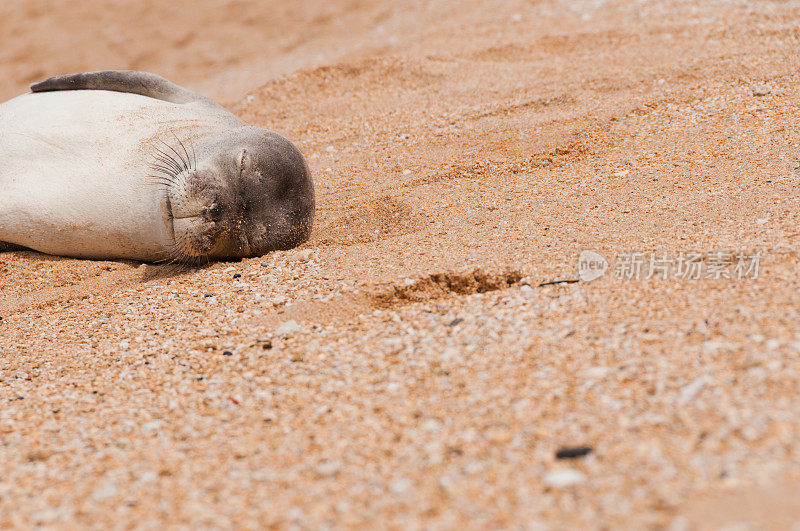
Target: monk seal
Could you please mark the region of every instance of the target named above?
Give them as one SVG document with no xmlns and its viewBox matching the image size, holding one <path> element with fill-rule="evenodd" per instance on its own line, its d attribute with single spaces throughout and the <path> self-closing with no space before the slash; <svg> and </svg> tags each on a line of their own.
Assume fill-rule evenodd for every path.
<svg viewBox="0 0 800 531">
<path fill-rule="evenodd" d="M 31 85 L 31 92 L 0 104 L 0 250 L 27 248 L 49 254 L 92 259 L 128 259 L 148 262 L 169 261 L 193 263 L 258 256 L 273 250 L 293 248 L 310 238 L 315 206 L 313 181 L 303 155 L 290 141 L 274 132 L 250 126 L 218 104 L 152 73 L 133 71 L 101 71 L 58 76 Z"/>
</svg>

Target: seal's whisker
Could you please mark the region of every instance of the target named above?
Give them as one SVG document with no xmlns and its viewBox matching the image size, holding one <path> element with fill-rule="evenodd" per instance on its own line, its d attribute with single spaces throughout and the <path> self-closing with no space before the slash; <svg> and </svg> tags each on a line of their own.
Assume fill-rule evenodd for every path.
<svg viewBox="0 0 800 531">
<path fill-rule="evenodd" d="M 155 172 L 148 175 L 153 178 L 157 178 L 162 181 L 167 183 L 172 184 L 176 182 L 176 177 L 171 175 L 164 174 L 159 172 Z"/>
<path fill-rule="evenodd" d="M 151 169 L 160 171 L 160 172 L 170 176 L 176 179 L 181 172 L 176 171 L 175 169 L 170 166 L 166 166 L 161 162 L 153 162 L 148 165 Z"/>
<path fill-rule="evenodd" d="M 183 150 L 186 156 L 187 164 L 187 169 L 188 171 L 189 167 L 191 159 L 187 150 L 184 144 L 177 136 L 173 131 L 173 137 L 174 135 L 176 139 Z"/>
<path fill-rule="evenodd" d="M 153 262 L 156 264 L 163 264 L 167 263 L 167 261 L 172 259 L 172 256 L 170 250 L 166 250 L 162 252 L 163 256 L 164 257 L 158 259 Z"/>
<path fill-rule="evenodd" d="M 170 254 L 169 263 L 172 264 L 182 259 L 182 252 L 178 245 L 173 244 L 169 250 Z"/>
<path fill-rule="evenodd" d="M 161 141 L 162 143 L 174 153 L 183 164 L 183 169 L 185 170 L 189 170 L 188 161 L 184 160 L 183 157 L 174 147 L 167 143 L 162 140 Z"/>
<path fill-rule="evenodd" d="M 171 159 L 167 158 L 162 155 L 154 155 L 154 159 L 165 166 L 171 168 L 173 172 L 180 173 L 181 170 L 175 161 Z"/>
<path fill-rule="evenodd" d="M 151 176 L 149 181 L 146 184 L 159 187 L 160 189 L 165 190 L 169 190 L 171 183 L 166 181 L 159 180 Z"/>
<path fill-rule="evenodd" d="M 159 141 L 165 148 L 173 153 L 181 163 L 185 170 L 186 167 L 185 161 L 177 150 L 171 145 L 162 139 L 159 139 Z M 173 158 L 172 155 L 167 155 L 171 158 Z"/>
<path fill-rule="evenodd" d="M 177 171 L 174 167 L 171 161 L 166 160 L 155 154 L 154 158 L 155 160 L 149 163 L 150 166 L 154 166 L 156 165 L 168 169 L 172 173 L 177 173 Z"/>
<path fill-rule="evenodd" d="M 147 174 L 148 179 L 152 181 L 156 181 L 163 182 L 169 184 L 173 183 L 174 179 L 170 176 L 166 175 L 157 172 L 155 173 L 151 173 Z"/>
<path fill-rule="evenodd" d="M 180 165 L 174 160 L 174 156 L 169 154 L 169 153 L 158 146 L 157 145 L 153 148 L 161 155 L 162 155 L 165 160 L 168 160 L 176 164 L 176 168 L 180 168 Z M 168 144 L 167 147 L 169 147 Z"/>
<path fill-rule="evenodd" d="M 154 156 L 156 159 L 161 161 L 171 166 L 178 173 L 185 171 L 185 167 L 175 159 L 175 157 L 164 151 L 155 145 L 154 148 L 158 154 Z"/>
<path fill-rule="evenodd" d="M 157 183 L 163 185 L 167 188 L 171 187 L 174 183 L 174 180 L 163 176 L 150 174 L 147 176 L 150 183 Z"/>
<path fill-rule="evenodd" d="M 177 174 L 173 171 L 159 164 L 154 163 L 149 165 L 149 166 L 152 171 L 160 173 L 172 179 L 177 178 Z"/>
<path fill-rule="evenodd" d="M 170 250 L 173 256 L 172 263 L 180 262 L 182 263 L 197 264 L 197 259 L 188 252 L 186 248 L 188 245 L 185 236 L 181 235 L 175 240 L 174 240 Z"/>
<path fill-rule="evenodd" d="M 154 165 L 150 165 L 149 170 L 150 168 L 151 173 L 149 173 L 149 176 L 154 177 L 158 176 L 160 178 L 167 180 L 171 182 L 175 182 L 178 177 L 175 173 L 167 170 L 161 167 Z"/>
<path fill-rule="evenodd" d="M 158 155 L 155 156 L 156 159 L 161 161 L 175 168 L 175 171 L 179 173 L 185 170 L 173 157 L 156 146 L 153 147 L 157 151 Z"/>
</svg>

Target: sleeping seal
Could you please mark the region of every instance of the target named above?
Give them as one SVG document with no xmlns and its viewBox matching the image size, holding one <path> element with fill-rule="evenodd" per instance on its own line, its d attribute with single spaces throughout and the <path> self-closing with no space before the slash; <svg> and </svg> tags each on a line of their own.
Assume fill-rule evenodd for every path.
<svg viewBox="0 0 800 531">
<path fill-rule="evenodd" d="M 310 238 L 315 206 L 313 181 L 303 155 L 291 142 L 274 132 L 248 125 L 218 104 L 153 74 L 133 71 L 102 71 L 54 77 L 31 86 L 31 92 L 0 104 L 0 250 L 27 248 L 50 254 L 93 259 L 127 259 L 150 261 L 200 262 L 258 256 L 270 251 L 294 247 Z"/>
</svg>

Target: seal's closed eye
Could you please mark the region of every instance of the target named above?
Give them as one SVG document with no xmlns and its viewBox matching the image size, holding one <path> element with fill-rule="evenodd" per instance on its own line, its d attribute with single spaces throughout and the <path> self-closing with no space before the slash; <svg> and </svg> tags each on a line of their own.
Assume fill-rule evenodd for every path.
<svg viewBox="0 0 800 531">
<path fill-rule="evenodd" d="M 251 162 L 246 149 L 243 149 L 238 158 L 239 175 L 241 176 L 245 171 L 246 167 L 250 165 Z"/>
</svg>

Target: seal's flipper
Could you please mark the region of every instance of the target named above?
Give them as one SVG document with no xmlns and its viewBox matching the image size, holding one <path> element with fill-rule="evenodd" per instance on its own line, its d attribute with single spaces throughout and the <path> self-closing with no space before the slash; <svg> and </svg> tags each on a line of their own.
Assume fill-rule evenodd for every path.
<svg viewBox="0 0 800 531">
<path fill-rule="evenodd" d="M 73 90 L 101 90 L 131 93 L 179 104 L 198 102 L 206 103 L 218 108 L 219 105 L 205 97 L 177 85 L 160 76 L 146 72 L 127 70 L 111 70 L 59 75 L 31 85 L 30 88 L 33 93 Z"/>
</svg>

